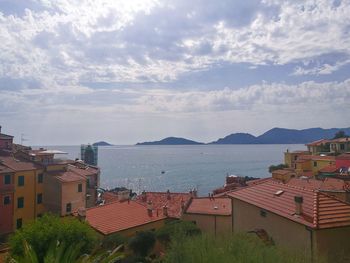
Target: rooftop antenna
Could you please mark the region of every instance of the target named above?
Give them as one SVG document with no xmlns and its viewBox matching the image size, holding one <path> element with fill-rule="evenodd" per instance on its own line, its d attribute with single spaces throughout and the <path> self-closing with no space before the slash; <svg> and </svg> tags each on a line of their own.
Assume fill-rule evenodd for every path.
<svg viewBox="0 0 350 263">
<path fill-rule="evenodd" d="M 27 136 L 25 134 L 21 133 L 21 144 L 22 146 L 24 142 L 27 141 L 29 140 L 27 139 L 23 136 Z"/>
</svg>

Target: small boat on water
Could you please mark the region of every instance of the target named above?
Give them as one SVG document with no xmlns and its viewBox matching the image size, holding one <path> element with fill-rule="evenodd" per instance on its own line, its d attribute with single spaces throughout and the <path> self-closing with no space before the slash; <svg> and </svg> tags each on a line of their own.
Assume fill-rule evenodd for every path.
<svg viewBox="0 0 350 263">
<path fill-rule="evenodd" d="M 162 169 L 161 174 L 165 174 L 165 171 L 163 170 Z"/>
</svg>

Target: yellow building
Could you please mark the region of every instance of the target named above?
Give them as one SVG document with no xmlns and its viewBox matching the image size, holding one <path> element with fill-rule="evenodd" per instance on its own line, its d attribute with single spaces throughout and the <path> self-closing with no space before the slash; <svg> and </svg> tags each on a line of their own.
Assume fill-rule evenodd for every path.
<svg viewBox="0 0 350 263">
<path fill-rule="evenodd" d="M 310 152 L 306 151 L 295 151 L 291 152 L 287 150 L 284 154 L 284 161 L 288 168 L 296 169 L 296 162 L 299 158 L 301 156 L 306 155 L 310 155 Z"/>
<path fill-rule="evenodd" d="M 39 167 L 34 164 L 30 162 L 16 159 L 10 156 L 1 156 L 0 159 L 2 162 L 2 164 L 8 167 L 14 171 L 14 209 L 13 213 L 14 223 L 13 222 L 14 229 L 20 228 L 25 223 L 27 223 L 33 220 L 44 212 L 43 199 L 43 183 L 41 179 L 42 177 L 42 171 Z"/>
<path fill-rule="evenodd" d="M 296 162 L 296 167 L 295 171 L 298 176 L 301 176 L 306 174 L 304 173 L 308 173 L 313 177 L 317 175 L 321 169 L 330 165 L 335 165 L 335 157 L 333 156 L 328 156 L 308 155 L 303 155 L 305 156 L 300 156 Z"/>
<path fill-rule="evenodd" d="M 227 197 L 205 197 L 201 198 L 193 198 L 185 210 L 182 216 L 182 220 L 189 221 L 194 223 L 200 228 L 203 233 L 207 233 L 215 235 L 224 235 L 232 233 L 232 210 L 231 199 Z"/>
</svg>

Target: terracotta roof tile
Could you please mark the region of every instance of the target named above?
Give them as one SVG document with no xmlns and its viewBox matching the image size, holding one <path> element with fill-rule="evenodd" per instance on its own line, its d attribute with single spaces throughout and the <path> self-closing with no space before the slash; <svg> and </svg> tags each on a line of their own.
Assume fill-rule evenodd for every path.
<svg viewBox="0 0 350 263">
<path fill-rule="evenodd" d="M 15 171 L 26 171 L 35 170 L 39 168 L 38 166 L 31 162 L 26 161 L 17 159 L 11 156 L 0 156 L 0 160 L 2 164 L 2 165 L 6 166 L 11 169 Z"/>
<path fill-rule="evenodd" d="M 136 201 L 145 206 L 146 206 L 148 201 L 152 201 L 153 207 L 156 209 L 163 209 L 164 206 L 167 206 L 168 210 L 168 213 L 170 217 L 179 218 L 181 217 L 182 211 L 182 206 L 186 206 L 189 201 L 191 197 L 191 193 L 177 193 L 169 192 L 169 194 L 167 192 L 145 192 L 146 198 L 144 198 L 142 194 L 136 197 Z"/>
<path fill-rule="evenodd" d="M 321 140 L 314 141 L 306 144 L 306 146 L 319 146 L 326 143 L 328 143 L 331 141 L 324 139 L 319 139 Z"/>
<path fill-rule="evenodd" d="M 326 166 L 320 169 L 319 172 L 324 173 L 334 173 L 338 171 L 338 168 L 334 165 L 329 165 L 327 166 Z"/>
<path fill-rule="evenodd" d="M 83 166 L 86 168 L 81 168 L 77 167 L 72 164 L 68 165 L 68 171 L 71 171 L 77 174 L 84 176 L 89 176 L 97 174 L 99 172 L 98 168 L 96 168 L 88 166 L 89 165 Z"/>
<path fill-rule="evenodd" d="M 190 203 L 187 209 L 186 208 L 186 213 L 191 214 L 199 214 L 220 215 L 231 215 L 232 211 L 231 198 L 225 197 L 220 197 L 214 198 L 204 197 L 202 198 L 193 198 Z"/>
<path fill-rule="evenodd" d="M 155 209 L 151 217 L 148 215 L 147 208 L 143 205 L 137 202 L 133 201 L 129 202 L 125 201 L 123 202 L 115 202 L 108 204 L 88 209 L 87 208 L 86 215 L 86 219 L 89 224 L 98 231 L 106 235 L 117 232 L 160 220 L 167 218 L 162 214 L 162 211 L 158 211 L 158 216 Z"/>
<path fill-rule="evenodd" d="M 103 192 L 101 196 L 102 199 L 106 201 L 104 202 L 107 204 L 117 201 L 118 201 L 118 195 L 116 193 L 105 191 L 107 192 Z"/>
<path fill-rule="evenodd" d="M 85 181 L 86 179 L 86 177 L 79 175 L 71 171 L 65 171 L 63 172 L 58 172 L 50 173 L 56 176 L 55 177 L 55 178 L 62 182 L 70 182 Z"/>
<path fill-rule="evenodd" d="M 233 192 L 229 196 L 251 204 L 291 220 L 313 228 L 325 228 L 343 226 L 350 226 L 350 204 L 346 203 L 328 195 L 311 189 L 303 188 L 287 184 L 278 183 L 271 181 L 267 181 L 267 182 Z M 300 216 L 295 215 L 295 204 L 294 197 L 297 196 L 303 196 L 302 213 Z M 282 193 L 278 195 L 278 191 L 282 191 Z"/>
</svg>

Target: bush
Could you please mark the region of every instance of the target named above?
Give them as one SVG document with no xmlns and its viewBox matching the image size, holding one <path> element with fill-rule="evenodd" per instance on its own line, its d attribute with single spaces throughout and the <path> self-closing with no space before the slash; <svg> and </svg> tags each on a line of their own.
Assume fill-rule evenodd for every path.
<svg viewBox="0 0 350 263">
<path fill-rule="evenodd" d="M 14 257 L 24 257 L 24 242 L 26 242 L 32 247 L 38 258 L 39 262 L 43 262 L 44 257 L 51 246 L 58 241 L 65 244 L 67 247 L 72 246 L 77 244 L 81 244 L 80 249 L 81 254 L 90 252 L 95 246 L 97 242 L 97 237 L 95 232 L 88 224 L 81 222 L 75 218 L 61 218 L 48 214 L 47 214 L 31 223 L 26 225 L 21 229 L 16 231 L 10 238 L 11 255 Z"/>
<path fill-rule="evenodd" d="M 164 259 L 164 263 L 191 263 L 195 262 L 208 263 L 214 262 L 227 263 L 238 262 L 261 263 L 281 262 L 288 263 L 305 263 L 310 262 L 310 259 L 300 254 L 294 254 L 288 253 L 273 246 L 267 246 L 256 237 L 245 235 L 238 235 L 216 238 L 212 236 L 200 235 L 192 237 L 186 237 L 180 233 L 173 239 Z"/>
<path fill-rule="evenodd" d="M 155 235 L 153 232 L 149 231 L 144 231 L 142 232 L 138 232 L 135 236 L 131 238 L 128 244 L 128 247 L 133 251 L 135 255 L 143 257 L 146 257 L 154 247 L 156 240 Z"/>
<path fill-rule="evenodd" d="M 156 231 L 156 236 L 158 240 L 162 243 L 166 245 L 170 242 L 172 237 L 176 235 L 177 232 L 183 232 L 185 236 L 190 236 L 197 235 L 201 233 L 201 231 L 194 223 L 187 221 L 177 220 L 175 221 L 171 221 L 167 223 L 161 228 Z"/>
<path fill-rule="evenodd" d="M 106 249 L 110 249 L 110 250 L 115 248 L 118 246 L 127 242 L 127 238 L 117 233 L 115 233 L 110 235 L 109 235 L 103 238 L 102 243 L 102 248 Z"/>
</svg>

